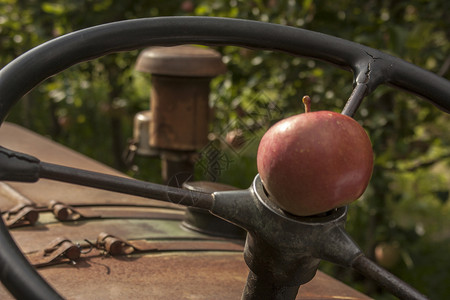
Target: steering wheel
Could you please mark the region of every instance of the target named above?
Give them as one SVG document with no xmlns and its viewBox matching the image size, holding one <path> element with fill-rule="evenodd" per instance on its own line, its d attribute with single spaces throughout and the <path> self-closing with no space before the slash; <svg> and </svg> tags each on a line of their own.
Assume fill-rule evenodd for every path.
<svg viewBox="0 0 450 300">
<path fill-rule="evenodd" d="M 230 45 L 285 52 L 295 56 L 303 56 L 324 61 L 354 72 L 354 89 L 342 111 L 344 115 L 353 116 L 364 97 L 371 93 L 379 84 L 387 84 L 423 97 L 445 112 L 450 113 L 450 82 L 436 75 L 395 57 L 365 46 L 324 34 L 291 27 L 245 20 L 205 17 L 162 17 L 156 18 L 131 20 L 106 24 L 71 33 L 50 41 L 29 51 L 13 61 L 0 71 L 0 124 L 17 101 L 42 81 L 75 64 L 115 52 L 132 50 L 149 46 L 169 46 L 192 43 L 207 45 Z M 37 158 L 0 147 L 0 180 L 32 182 L 45 178 L 161 200 L 204 209 L 245 229 L 248 233 L 244 253 L 244 257 L 250 271 L 242 299 L 294 299 L 300 286 L 314 277 L 319 261 L 323 259 L 355 269 L 375 280 L 398 297 L 408 299 L 425 299 L 420 293 L 366 258 L 358 247 L 343 229 L 347 212 L 346 206 L 336 209 L 324 216 L 298 217 L 283 213 L 267 196 L 258 175 L 248 190 L 207 193 L 186 190 L 41 162 Z M 15 244 L 2 220 L 0 220 L 0 275 L 3 283 L 16 298 L 61 299 L 60 295 L 48 285 L 28 262 Z M 280 228 L 288 229 L 281 233 L 275 231 Z"/>
</svg>

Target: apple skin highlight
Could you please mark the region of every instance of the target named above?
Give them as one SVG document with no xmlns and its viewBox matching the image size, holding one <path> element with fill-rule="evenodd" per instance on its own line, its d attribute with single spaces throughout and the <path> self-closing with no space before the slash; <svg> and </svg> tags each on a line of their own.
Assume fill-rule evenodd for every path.
<svg viewBox="0 0 450 300">
<path fill-rule="evenodd" d="M 336 112 L 326 111 L 308 112 L 309 103 L 305 103 L 307 112 L 287 118 L 273 125 L 262 138 L 257 152 L 257 168 L 264 186 L 269 194 L 269 198 L 285 211 L 298 216 L 306 216 L 319 214 L 355 201 L 363 194 L 369 182 L 373 168 L 373 154 L 371 142 L 364 129 L 354 119 Z"/>
</svg>

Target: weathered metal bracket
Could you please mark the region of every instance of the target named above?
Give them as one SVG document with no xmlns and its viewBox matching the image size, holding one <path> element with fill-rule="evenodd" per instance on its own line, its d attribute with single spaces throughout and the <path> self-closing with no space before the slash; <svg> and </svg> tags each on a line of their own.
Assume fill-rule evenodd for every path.
<svg viewBox="0 0 450 300">
<path fill-rule="evenodd" d="M 61 221 L 74 221 L 79 220 L 84 218 L 84 216 L 74 208 L 70 206 L 60 202 L 53 200 L 49 203 L 49 207 L 52 211 L 56 218 Z"/>
<path fill-rule="evenodd" d="M 22 226 L 33 225 L 36 223 L 39 217 L 39 212 L 36 210 L 35 205 L 30 199 L 18 192 L 6 183 L 0 182 L 0 195 L 5 198 L 14 203 L 16 203 L 16 205 L 7 211 L 3 212 L 2 215 L 4 221 L 6 225 L 10 228 Z"/>
<path fill-rule="evenodd" d="M 71 262 L 75 261 L 80 258 L 81 252 L 81 247 L 75 244 L 71 241 L 65 238 L 60 237 L 54 240 L 42 250 L 38 252 L 32 254 L 27 257 L 35 267 L 40 267 L 52 265 L 65 262 Z"/>
<path fill-rule="evenodd" d="M 5 223 L 8 228 L 20 227 L 21 226 L 34 225 L 37 221 L 39 217 L 39 212 L 33 206 L 29 205 L 19 205 L 8 211 L 2 214 Z"/>
<path fill-rule="evenodd" d="M 96 245 L 98 249 L 106 251 L 106 253 L 114 256 L 134 253 L 136 249 L 129 243 L 117 237 L 104 232 L 99 234 Z"/>
</svg>

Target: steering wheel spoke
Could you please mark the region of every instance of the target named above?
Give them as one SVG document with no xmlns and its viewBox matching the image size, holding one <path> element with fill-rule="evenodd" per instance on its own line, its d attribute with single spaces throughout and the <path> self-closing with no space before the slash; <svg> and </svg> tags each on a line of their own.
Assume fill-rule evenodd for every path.
<svg viewBox="0 0 450 300">
<path fill-rule="evenodd" d="M 122 177 L 69 167 L 43 162 L 36 158 L 29 155 L 12 151 L 0 146 L 0 179 L 10 181 L 34 182 L 40 179 L 47 179 L 111 191 L 131 195 L 160 200 L 165 202 L 169 202 L 185 206 L 195 207 L 210 210 L 213 204 L 213 198 L 211 194 L 197 191 L 183 189 Z"/>
</svg>

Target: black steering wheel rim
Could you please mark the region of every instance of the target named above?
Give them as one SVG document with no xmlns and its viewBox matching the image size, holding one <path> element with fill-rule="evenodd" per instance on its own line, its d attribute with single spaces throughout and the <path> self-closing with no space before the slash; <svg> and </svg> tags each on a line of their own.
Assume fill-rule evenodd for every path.
<svg viewBox="0 0 450 300">
<path fill-rule="evenodd" d="M 450 82 L 443 78 L 402 60 L 371 48 L 335 37 L 302 29 L 254 21 L 222 18 L 202 17 L 161 17 L 117 22 L 93 27 L 75 32 L 52 40 L 27 52 L 9 64 L 0 71 L 0 125 L 5 119 L 12 106 L 21 98 L 41 82 L 75 64 L 100 57 L 110 53 L 133 50 L 148 46 L 169 46 L 192 43 L 217 46 L 230 45 L 266 50 L 280 51 L 297 56 L 304 56 L 322 60 L 353 72 L 356 87 L 343 112 L 352 116 L 361 100 L 379 85 L 385 83 L 425 98 L 445 112 L 450 113 Z M 59 299 L 60 297 L 38 274 L 27 262 L 14 243 L 1 219 L 0 222 L 0 260 L 2 280 L 16 297 L 22 298 L 31 296 L 46 299 Z"/>
<path fill-rule="evenodd" d="M 450 99 L 447 94 L 450 89 L 450 82 L 441 77 L 400 59 L 366 46 L 324 34 L 287 26 L 239 19 L 207 17 L 159 17 L 122 21 L 101 25 L 78 31 L 54 39 L 27 52 L 13 61 L 0 71 L 0 124 L 4 120 L 11 107 L 23 96 L 41 82 L 75 64 L 100 57 L 110 53 L 133 50 L 148 46 L 169 46 L 192 43 L 217 46 L 224 45 L 232 45 L 258 49 L 285 52 L 292 55 L 309 57 L 327 62 L 353 71 L 356 85 L 365 86 L 363 97 L 374 90 L 380 83 L 385 83 L 420 96 L 428 100 L 442 110 L 450 114 Z"/>
</svg>

